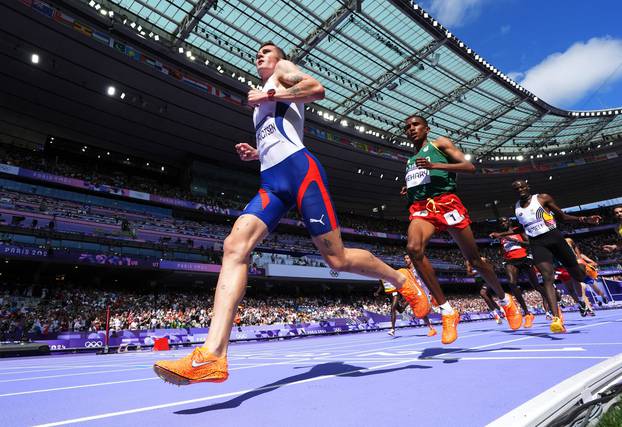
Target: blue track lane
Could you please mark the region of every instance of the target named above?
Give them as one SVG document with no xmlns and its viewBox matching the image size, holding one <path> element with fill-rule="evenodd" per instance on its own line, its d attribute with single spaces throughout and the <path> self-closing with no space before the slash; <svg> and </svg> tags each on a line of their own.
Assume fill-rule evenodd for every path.
<svg viewBox="0 0 622 427">
<path fill-rule="evenodd" d="M 185 355 L 189 349 L 160 353 L 144 352 L 102 356 L 88 354 L 0 360 L 0 426 L 38 425 L 47 423 L 130 426 L 146 425 L 189 426 L 376 426 L 394 424 L 448 426 L 483 426 L 558 383 L 622 351 L 622 310 L 599 311 L 596 318 L 582 318 L 575 314 L 566 314 L 568 334 L 549 335 L 546 319 L 538 317 L 532 329 L 511 331 L 490 321 L 460 324 L 460 338 L 452 346 L 442 346 L 438 337 L 427 338 L 425 328 L 400 329 L 394 339 L 381 332 L 238 344 L 230 347 L 230 379 L 224 383 L 177 387 L 165 384 L 152 373 L 151 366 L 154 360 Z"/>
</svg>

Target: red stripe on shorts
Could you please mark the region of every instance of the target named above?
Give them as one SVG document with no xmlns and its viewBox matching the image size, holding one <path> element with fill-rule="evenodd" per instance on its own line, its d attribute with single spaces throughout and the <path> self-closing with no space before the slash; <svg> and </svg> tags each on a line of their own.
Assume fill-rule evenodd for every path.
<svg viewBox="0 0 622 427">
<path fill-rule="evenodd" d="M 318 185 L 322 198 L 326 208 L 331 225 L 331 229 L 337 228 L 335 215 L 330 198 L 324 184 L 318 168 L 313 159 L 307 154 L 305 154 L 309 162 L 309 168 L 298 192 L 297 199 L 297 205 L 300 212 L 301 208 L 301 204 L 305 193 L 309 185 L 314 182 Z"/>
</svg>

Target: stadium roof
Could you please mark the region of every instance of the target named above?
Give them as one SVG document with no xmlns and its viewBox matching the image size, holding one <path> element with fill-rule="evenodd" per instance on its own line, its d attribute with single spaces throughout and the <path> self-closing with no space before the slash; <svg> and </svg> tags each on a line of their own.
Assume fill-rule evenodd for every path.
<svg viewBox="0 0 622 427">
<path fill-rule="evenodd" d="M 189 60 L 202 62 L 249 84 L 258 84 L 254 64 L 255 52 L 261 42 L 271 40 L 283 48 L 294 62 L 326 85 L 326 98 L 313 106 L 313 111 L 328 121 L 350 126 L 379 138 L 380 143 L 407 144 L 401 134 L 402 123 L 407 115 L 416 112 L 428 117 L 434 135 L 447 135 L 469 152 L 480 158 L 493 154 L 520 155 L 536 155 L 542 151 L 585 150 L 605 137 L 622 133 L 622 108 L 597 111 L 566 111 L 549 105 L 522 87 L 485 60 L 415 3 L 398 0 L 242 0 L 234 1 L 199 0 L 81 0 L 97 10 L 116 12 L 115 20 L 121 20 L 145 37 L 154 37 Z"/>
</svg>

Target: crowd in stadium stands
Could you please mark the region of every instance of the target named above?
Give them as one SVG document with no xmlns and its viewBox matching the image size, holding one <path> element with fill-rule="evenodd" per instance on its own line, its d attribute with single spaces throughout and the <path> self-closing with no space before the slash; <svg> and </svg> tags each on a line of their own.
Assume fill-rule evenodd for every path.
<svg viewBox="0 0 622 427">
<path fill-rule="evenodd" d="M 90 235 L 149 243 L 137 237 L 139 231 L 152 231 L 160 233 L 159 239 L 152 234 L 150 247 L 162 250 L 185 250 L 200 254 L 204 257 L 203 262 L 220 263 L 220 253 L 207 245 L 199 238 L 211 238 L 222 242 L 228 231 L 228 226 L 210 223 L 201 223 L 191 220 L 142 214 L 99 206 L 86 206 L 76 202 L 54 199 L 35 194 L 27 194 L 6 190 L 0 190 L 0 207 L 6 207 L 23 212 L 25 220 L 28 214 L 42 213 L 52 218 L 47 221 L 33 219 L 10 224 L 19 227 L 53 229 L 56 222 L 65 219 L 72 219 L 91 222 Z M 318 254 L 308 237 L 281 233 L 274 233 L 258 246 L 259 250 L 267 252 L 273 250 L 312 254 Z M 349 242 L 349 246 L 367 249 L 380 256 L 391 265 L 400 266 L 404 252 L 403 242 L 388 242 L 384 244 L 371 244 L 359 242 Z M 600 250 L 603 244 L 612 243 L 615 239 L 613 233 L 576 238 L 584 252 L 597 260 L 611 258 Z M 445 269 L 462 269 L 463 259 L 460 253 L 454 246 L 449 247 L 430 247 L 427 254 L 432 260 L 446 264 Z M 272 255 L 272 259 L 264 259 L 263 264 L 270 262 L 275 263 L 317 266 L 325 266 L 322 260 Z M 499 271 L 503 271 L 501 258 L 497 246 L 482 246 L 482 254 L 492 261 Z M 102 231 L 101 224 L 106 224 L 118 227 L 117 231 Z M 1 215 L 0 220 L 8 224 L 10 215 Z M 262 266 L 262 262 L 257 262 L 255 266 Z"/>
<path fill-rule="evenodd" d="M 130 174 L 110 165 L 94 168 L 90 165 L 75 161 L 67 162 L 57 156 L 52 160 L 45 157 L 42 152 L 25 150 L 13 146 L 10 151 L 0 147 L 0 158 L 4 163 L 69 177 L 81 179 L 96 184 L 104 184 L 119 188 L 126 188 L 185 200 L 189 200 L 223 208 L 242 209 L 252 195 L 229 197 L 217 190 L 207 196 L 197 196 L 179 187 L 161 180 L 150 179 L 139 173 Z M 340 225 L 362 231 L 377 231 L 403 234 L 407 226 L 406 222 L 402 221 L 368 217 L 340 212 Z M 473 225 L 473 229 L 477 237 L 487 237 L 490 232 L 499 231 L 495 222 L 480 222 Z M 593 212 L 602 215 L 606 223 L 614 222 L 610 210 L 603 208 Z M 571 230 L 575 226 L 560 224 L 561 230 Z M 128 163 L 122 167 L 125 170 L 132 165 Z M 97 171 L 98 168 L 108 170 Z"/>
<path fill-rule="evenodd" d="M 0 286 L 0 341 L 30 333 L 38 336 L 61 331 L 96 331 L 105 328 L 106 306 L 111 307 L 110 329 L 114 331 L 143 329 L 205 327 L 209 326 L 212 313 L 212 291 L 184 290 L 135 291 L 100 289 L 64 286 L 12 286 L 5 283 Z M 386 297 L 373 298 L 371 287 L 368 295 L 330 296 L 247 296 L 239 308 L 236 324 L 240 326 L 314 322 L 336 318 L 345 318 L 363 320 L 365 310 L 376 313 L 389 314 L 390 306 Z M 463 313 L 488 311 L 484 302 L 478 295 L 449 295 L 452 305 Z M 536 291 L 529 291 L 524 294 L 528 305 L 541 309 L 541 297 Z M 571 305 L 572 301 L 565 297 L 564 302 Z"/>
</svg>

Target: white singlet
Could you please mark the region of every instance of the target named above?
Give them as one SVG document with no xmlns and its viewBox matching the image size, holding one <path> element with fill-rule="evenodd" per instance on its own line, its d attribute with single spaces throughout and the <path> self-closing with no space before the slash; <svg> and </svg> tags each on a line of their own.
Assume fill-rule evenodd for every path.
<svg viewBox="0 0 622 427">
<path fill-rule="evenodd" d="M 535 237 L 556 229 L 556 222 L 554 217 L 542 207 L 538 200 L 538 195 L 536 194 L 531 196 L 529 204 L 526 208 L 522 208 L 519 200 L 515 206 L 515 215 L 529 237 Z"/>
<path fill-rule="evenodd" d="M 260 163 L 262 171 L 267 169 L 279 163 L 294 153 L 304 148 L 303 140 L 304 126 L 304 104 L 295 102 L 267 101 L 255 107 L 253 117 L 256 134 L 256 140 Z M 263 87 L 264 92 L 276 88 L 272 75 Z"/>
</svg>

